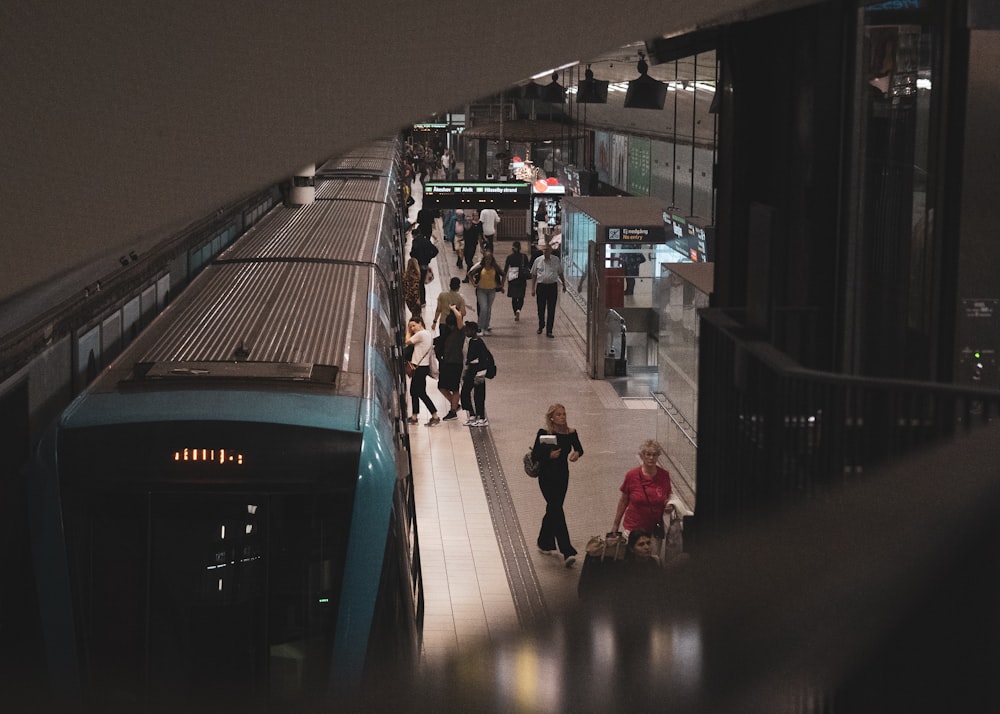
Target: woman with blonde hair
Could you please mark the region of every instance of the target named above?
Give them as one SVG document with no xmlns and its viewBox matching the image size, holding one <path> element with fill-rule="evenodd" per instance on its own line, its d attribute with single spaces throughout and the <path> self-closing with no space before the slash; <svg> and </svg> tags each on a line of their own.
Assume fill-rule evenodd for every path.
<svg viewBox="0 0 1000 714">
<path fill-rule="evenodd" d="M 561 404 L 557 403 L 550 406 L 545 415 L 545 428 L 538 430 L 532 450 L 532 458 L 540 464 L 538 483 L 546 504 L 546 510 L 537 539 L 537 546 L 542 554 L 554 554 L 557 548 L 563 556 L 566 567 L 571 567 L 576 559 L 577 551 L 571 544 L 564 512 L 563 503 L 567 492 L 569 475 L 568 462 L 576 462 L 584 453 L 576 430 L 567 425 L 566 408 Z"/>
<path fill-rule="evenodd" d="M 628 471 L 620 487 L 621 494 L 613 523 L 612 532 L 618 532 L 624 518 L 624 527 L 626 531 L 641 530 L 652 535 L 654 540 L 654 553 L 658 555 L 662 552 L 665 531 L 663 518 L 666 512 L 673 509 L 673 505 L 668 505 L 672 488 L 668 471 L 659 466 L 658 460 L 663 450 L 658 441 L 648 439 L 641 444 L 639 451 L 640 465 Z"/>
<path fill-rule="evenodd" d="M 477 320 L 482 331 L 488 334 L 491 330 L 491 315 L 496 293 L 503 291 L 505 273 L 503 268 L 497 263 L 492 252 L 487 250 L 483 254 L 481 262 L 470 271 L 470 280 L 476 286 L 477 308 Z"/>
</svg>

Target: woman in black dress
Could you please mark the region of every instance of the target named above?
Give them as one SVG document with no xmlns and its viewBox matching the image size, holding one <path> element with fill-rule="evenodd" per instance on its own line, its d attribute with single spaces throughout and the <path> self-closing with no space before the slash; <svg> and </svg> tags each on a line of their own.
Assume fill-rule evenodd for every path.
<svg viewBox="0 0 1000 714">
<path fill-rule="evenodd" d="M 576 559 L 577 552 L 570 542 L 563 506 L 568 486 L 569 471 L 567 462 L 576 462 L 584 453 L 576 430 L 568 427 L 565 407 L 558 403 L 550 406 L 545 414 L 546 428 L 538 430 L 532 450 L 533 459 L 540 464 L 538 483 L 547 504 L 537 541 L 538 548 L 544 554 L 554 554 L 557 548 L 563 556 L 566 567 L 571 567 Z"/>
<path fill-rule="evenodd" d="M 520 252 L 520 241 L 514 241 L 512 245 L 512 252 L 506 257 L 504 272 L 507 277 L 507 295 L 511 300 L 515 321 L 519 321 L 520 312 L 523 307 L 531 262 L 527 255 Z M 516 268 L 516 277 L 511 278 L 511 268 Z"/>
</svg>

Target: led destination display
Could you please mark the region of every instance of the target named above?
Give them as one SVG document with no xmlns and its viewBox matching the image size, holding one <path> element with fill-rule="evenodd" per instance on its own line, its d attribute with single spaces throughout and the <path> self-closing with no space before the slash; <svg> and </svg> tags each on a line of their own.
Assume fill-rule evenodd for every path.
<svg viewBox="0 0 1000 714">
<path fill-rule="evenodd" d="M 530 206 L 531 196 L 531 187 L 528 183 L 514 182 L 493 183 L 485 182 L 428 182 L 424 188 L 423 202 L 425 206 L 448 209 L 461 208 L 482 208 L 491 207 L 501 209 L 526 209 Z"/>
</svg>

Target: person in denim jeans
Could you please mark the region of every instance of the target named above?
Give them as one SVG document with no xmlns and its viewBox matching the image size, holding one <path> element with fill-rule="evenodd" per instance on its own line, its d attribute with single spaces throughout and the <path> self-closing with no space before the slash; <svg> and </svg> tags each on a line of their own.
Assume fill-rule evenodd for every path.
<svg viewBox="0 0 1000 714">
<path fill-rule="evenodd" d="M 477 305 L 477 316 L 480 329 L 484 332 L 489 333 L 491 329 L 491 320 L 492 308 L 497 292 L 502 292 L 504 280 L 504 270 L 497 263 L 492 253 L 488 251 L 483 254 L 482 262 L 470 272 L 470 279 L 476 287 Z"/>
</svg>

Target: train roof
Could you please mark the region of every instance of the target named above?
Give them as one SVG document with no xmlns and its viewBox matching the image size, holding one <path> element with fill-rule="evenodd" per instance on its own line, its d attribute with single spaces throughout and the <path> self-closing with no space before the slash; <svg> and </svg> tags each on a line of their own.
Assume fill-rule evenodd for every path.
<svg viewBox="0 0 1000 714">
<path fill-rule="evenodd" d="M 322 181 L 323 198 L 297 209 L 278 208 L 213 262 L 95 383 L 92 391 L 111 391 L 130 386 L 161 387 L 199 382 L 205 386 L 255 382 L 262 388 L 268 383 L 318 386 L 338 395 L 361 396 L 364 384 L 369 321 L 373 308 L 392 299 L 389 287 L 402 255 L 394 235 L 397 215 L 393 182 L 384 176 L 352 177 Z M 391 307 L 385 303 L 384 312 L 391 316 Z"/>
</svg>

